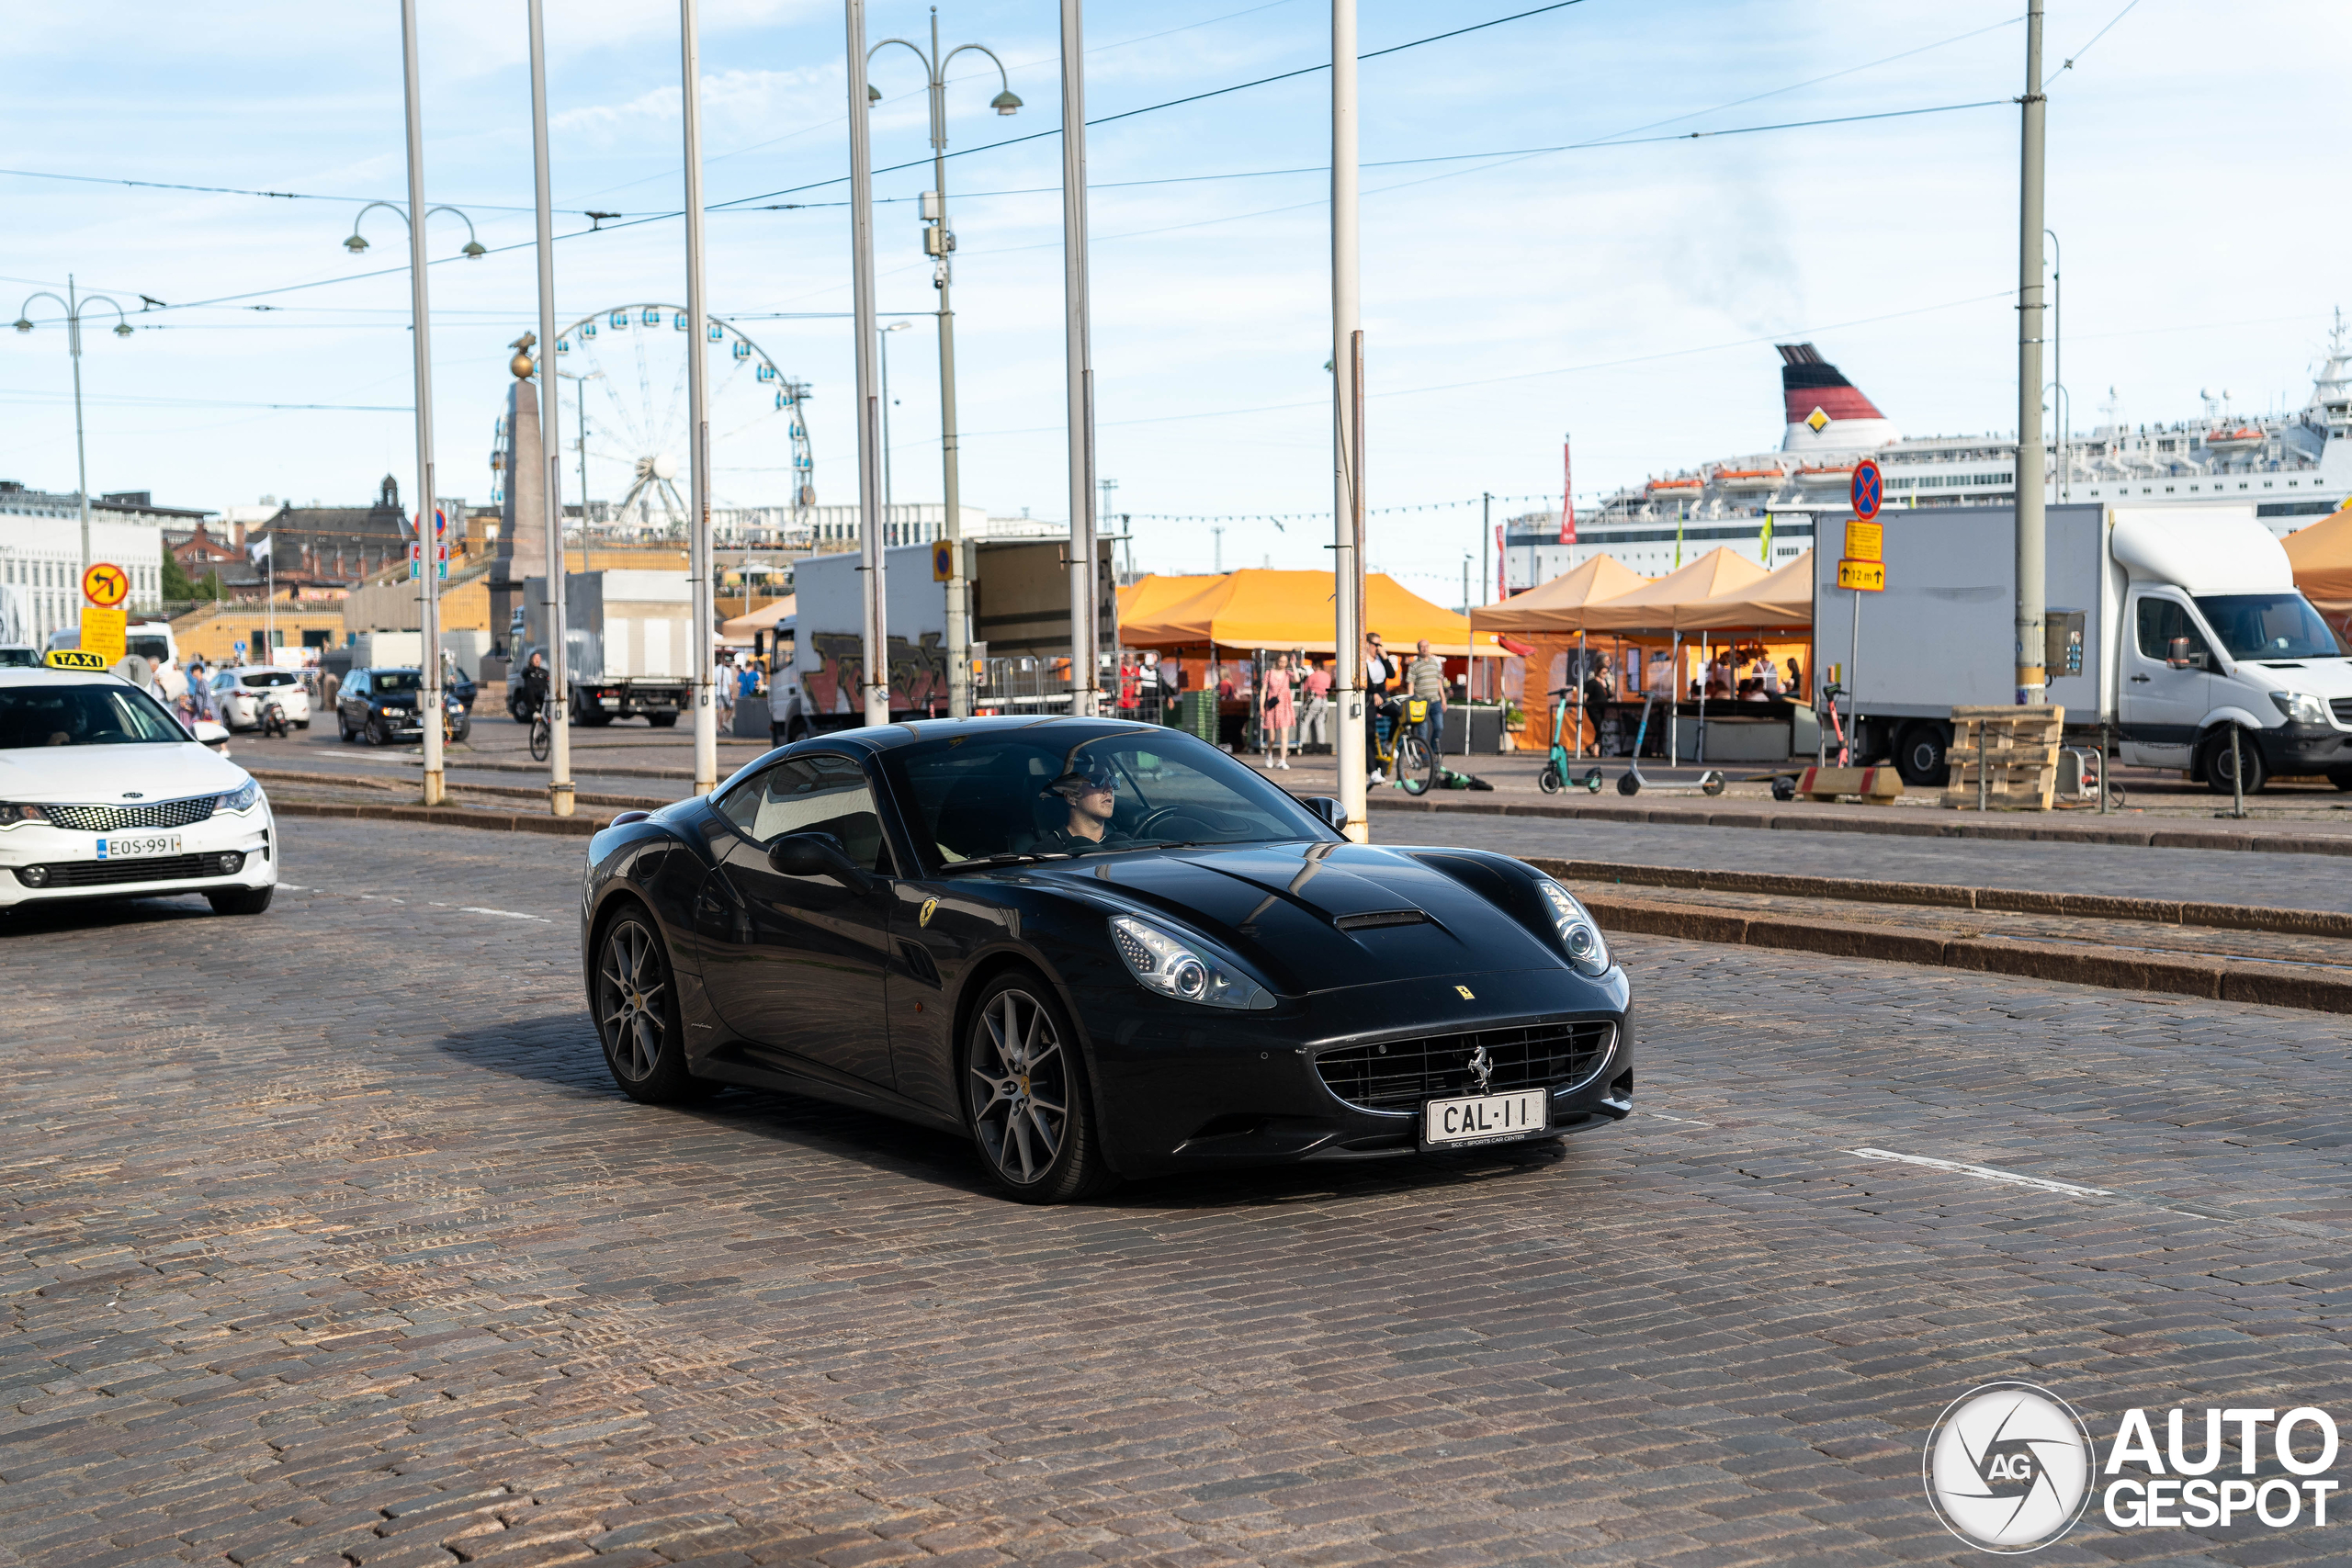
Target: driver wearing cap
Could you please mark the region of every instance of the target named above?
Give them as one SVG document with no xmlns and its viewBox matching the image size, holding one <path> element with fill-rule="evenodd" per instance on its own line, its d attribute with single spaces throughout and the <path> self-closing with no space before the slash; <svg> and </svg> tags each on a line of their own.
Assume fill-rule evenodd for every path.
<svg viewBox="0 0 2352 1568">
<path fill-rule="evenodd" d="M 1106 761 L 1073 756 L 1064 773 L 1046 785 L 1044 795 L 1068 802 L 1068 820 L 1063 828 L 1044 833 L 1033 848 L 1042 852 L 1075 852 L 1128 847 L 1130 838 L 1110 828 L 1116 804 L 1114 772 Z"/>
</svg>

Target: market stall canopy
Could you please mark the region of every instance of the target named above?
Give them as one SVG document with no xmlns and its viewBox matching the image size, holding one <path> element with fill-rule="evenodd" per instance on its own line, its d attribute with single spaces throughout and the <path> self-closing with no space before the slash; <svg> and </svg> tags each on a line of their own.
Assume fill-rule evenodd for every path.
<svg viewBox="0 0 2352 1568">
<path fill-rule="evenodd" d="M 1592 604 L 1611 600 L 1654 581 L 1634 572 L 1606 553 L 1595 555 L 1573 570 L 1510 598 L 1472 610 L 1470 620 L 1479 631 L 1577 631 L 1585 628 L 1584 614 Z"/>
<path fill-rule="evenodd" d="M 776 630 L 780 623 L 796 615 L 797 595 L 786 595 L 745 615 L 722 621 L 720 634 L 727 638 L 748 638 L 757 632 Z"/>
<path fill-rule="evenodd" d="M 1666 630 L 1678 626 L 1677 613 L 1682 606 L 1729 594 L 1753 585 L 1768 575 L 1763 567 L 1720 546 L 1702 558 L 1656 581 L 1589 608 L 1585 614 L 1584 625 L 1588 629 L 1623 631 Z"/>
<path fill-rule="evenodd" d="M 1747 586 L 1717 596 L 1677 607 L 1674 627 L 1685 630 L 1776 630 L 1809 628 L 1813 621 L 1812 550 L 1807 549 L 1796 559 Z"/>
<path fill-rule="evenodd" d="M 2345 508 L 2288 536 L 2283 542 L 2297 588 L 2320 610 L 2338 618 L 2352 611 L 2352 503 Z"/>
<path fill-rule="evenodd" d="M 1334 651 L 1333 574 L 1244 568 L 1214 580 L 1209 586 L 1149 615 L 1121 615 L 1120 641 L 1125 647 L 1170 649 L 1207 647 L 1327 653 Z M 1491 634 L 1474 634 L 1467 619 L 1408 592 L 1385 574 L 1373 574 L 1366 579 L 1367 629 L 1379 633 L 1393 652 L 1409 654 L 1418 639 L 1430 639 L 1433 652 L 1445 657 L 1501 657 L 1502 651 Z"/>
<path fill-rule="evenodd" d="M 1147 573 L 1133 583 L 1116 589 L 1118 616 L 1122 625 L 1138 619 L 1151 619 L 1169 607 L 1225 581 L 1223 573 L 1178 575 Z"/>
</svg>

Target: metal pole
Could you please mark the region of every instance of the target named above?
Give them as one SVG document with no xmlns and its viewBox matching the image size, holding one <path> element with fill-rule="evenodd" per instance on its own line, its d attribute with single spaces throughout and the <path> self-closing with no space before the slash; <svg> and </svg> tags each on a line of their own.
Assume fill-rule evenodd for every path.
<svg viewBox="0 0 2352 1568">
<path fill-rule="evenodd" d="M 1071 524 L 1070 572 L 1072 715 L 1083 717 L 1096 713 L 1097 680 L 1095 466 L 1093 416 L 1093 375 L 1091 364 L 1081 0 L 1060 0 L 1062 147 L 1069 501 Z"/>
<path fill-rule="evenodd" d="M 1849 761 L 1854 765 L 1861 765 L 1862 753 L 1860 749 L 1857 671 L 1859 653 L 1859 631 L 1860 607 L 1863 598 L 1863 590 L 1854 590 L 1854 603 L 1849 645 L 1849 657 L 1844 675 L 1847 704 L 1846 747 L 1849 756 L 1840 762 Z"/>
<path fill-rule="evenodd" d="M 1365 695 L 1360 537 L 1363 518 L 1362 455 L 1357 446 L 1357 375 L 1361 347 L 1360 311 L 1357 18 L 1355 0 L 1332 0 L 1330 209 L 1335 525 L 1335 699 L 1340 711 L 1334 739 L 1338 795 L 1345 814 L 1347 836 L 1357 842 L 1368 842 L 1365 760 Z"/>
<path fill-rule="evenodd" d="M 865 0 L 845 0 L 852 194 L 851 213 L 859 483 L 862 598 L 862 711 L 866 725 L 878 726 L 889 723 L 887 607 L 885 594 L 885 558 L 881 538 L 878 409 L 875 376 L 876 322 L 875 319 L 870 128 L 867 84 Z"/>
<path fill-rule="evenodd" d="M 421 120 L 421 96 L 415 0 L 401 0 L 412 301 L 412 315 L 418 485 L 417 516 L 423 689 L 420 712 L 423 758 L 422 803 L 430 807 L 446 799 L 443 746 L 444 714 L 439 652 L 439 531 L 435 525 L 435 469 L 431 414 L 431 367 Z"/>
<path fill-rule="evenodd" d="M 1671 663 L 1666 712 L 1668 756 L 1668 761 L 1670 768 L 1679 765 L 1679 705 L 1682 681 L 1679 659 L 1679 634 L 1678 629 L 1672 635 L 1670 658 Z M 1531 581 L 1534 576 L 1531 562 Z"/>
<path fill-rule="evenodd" d="M 2043 186 L 2046 104 L 2041 81 L 2044 0 L 2030 0 L 2027 22 L 2027 76 L 2023 99 L 2020 238 L 2018 436 L 2016 457 L 2016 701 L 2022 705 L 2042 703 L 2048 679 L 2044 666 L 2046 472 L 2041 436 L 2043 310 Z"/>
<path fill-rule="evenodd" d="M 890 400 L 888 379 L 888 328 L 877 328 L 877 343 L 879 375 L 883 513 L 887 529 L 891 520 L 893 499 L 889 426 L 890 419 Z"/>
<path fill-rule="evenodd" d="M 1577 670 L 1576 681 L 1577 727 L 1575 745 L 1575 759 L 1582 761 L 1582 733 L 1587 717 L 1585 688 L 1589 669 L 1586 629 L 1579 627 Z M 1598 737 L 1596 733 L 1596 755 L 1598 752 Z"/>
<path fill-rule="evenodd" d="M 1479 576 L 1479 594 L 1482 598 L 1490 581 L 1487 567 L 1487 554 L 1488 541 L 1491 532 L 1491 492 L 1483 492 L 1482 497 L 1482 520 L 1480 531 Z M 1488 682 L 1490 696 L 1496 694 L 1492 689 L 1495 678 L 1490 671 Z M 1472 667 L 1475 671 L 1477 667 L 1474 660 Z"/>
<path fill-rule="evenodd" d="M 91 540 L 91 520 L 87 480 L 81 368 L 81 342 L 78 295 L 74 276 L 69 274 L 68 316 L 67 321 L 74 398 L 80 526 L 80 573 L 86 573 L 94 560 Z"/>
<path fill-rule="evenodd" d="M 692 485 L 689 552 L 695 794 L 708 794 L 718 786 L 717 712 L 713 694 L 714 567 L 711 530 L 706 306 L 703 257 L 703 216 L 700 157 L 699 71 L 696 0 L 681 0 L 685 242 L 689 348 L 687 358 Z"/>
<path fill-rule="evenodd" d="M 949 665 L 949 713 L 954 718 L 971 716 L 971 664 L 966 555 L 961 529 L 959 461 L 955 378 L 951 260 L 943 239 L 933 272 L 939 299 L 937 314 L 940 367 L 945 537 L 951 551 L 949 581 L 946 585 L 946 634 Z M 938 232 L 944 235 L 951 231 L 945 205 L 944 158 L 944 81 L 940 63 L 935 6 L 931 17 L 932 39 L 931 100 Z"/>
<path fill-rule="evenodd" d="M 534 139 L 537 265 L 542 450 L 545 462 L 546 596 L 549 671 L 547 701 L 550 703 L 549 806 L 552 816 L 573 816 L 576 803 L 570 760 L 565 598 L 566 564 L 560 493 L 560 380 L 557 374 L 551 197 L 542 0 L 527 0 Z M 584 396 L 582 400 L 582 458 L 584 498 Z"/>
<path fill-rule="evenodd" d="M 2064 391 L 2063 367 L 2063 249 L 2054 234 L 2045 229 L 2044 235 L 2052 249 L 2051 278 L 2051 320 L 2052 355 L 2052 382 L 2061 400 L 2054 412 L 2058 422 L 2057 458 L 2058 469 L 2056 481 L 2060 503 L 2067 502 L 2071 466 L 2068 452 L 2071 417 L 2071 400 Z"/>
</svg>

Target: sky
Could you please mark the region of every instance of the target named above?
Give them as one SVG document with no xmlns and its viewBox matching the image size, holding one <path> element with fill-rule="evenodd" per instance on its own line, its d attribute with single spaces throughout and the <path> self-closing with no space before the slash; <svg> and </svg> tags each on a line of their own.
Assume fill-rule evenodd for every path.
<svg viewBox="0 0 2352 1568">
<path fill-rule="evenodd" d="M 2023 0 L 1587 0 L 1426 44 L 1414 40 L 1529 9 L 1530 0 L 1362 1 L 1361 75 L 1370 563 L 1452 604 L 1482 520 L 1557 503 L 1566 435 L 1580 506 L 1619 484 L 1778 444 L 1778 341 L 1814 341 L 1909 434 L 2012 429 Z M 129 339 L 93 304 L 84 368 L 91 487 L 214 509 L 273 497 L 356 503 L 414 469 L 405 229 L 393 212 L 368 213 L 362 256 L 341 245 L 366 201 L 406 197 L 398 5 L 4 5 L 16 56 L 0 117 L 0 288 L 102 290 L 131 311 Z M 1330 532 L 1328 7 L 1307 0 L 1092 0 L 1085 13 L 1087 117 L 1088 142 L 1098 461 L 1143 570 L 1324 566 Z M 2048 223 L 2059 239 L 2064 368 L 2075 425 L 2196 418 L 2208 393 L 2242 412 L 2301 404 L 2346 279 L 2352 220 L 2329 177 L 2352 9 L 2314 0 L 2050 0 Z M 700 12 L 708 304 L 805 382 L 819 502 L 855 502 L 843 10 L 810 0 L 705 0 Z M 996 66 L 967 52 L 950 68 L 949 166 L 963 498 L 993 513 L 1067 517 L 1057 8 L 1040 0 L 947 3 L 942 40 L 992 48 L 1024 107 L 1001 118 Z M 537 320 L 524 0 L 419 0 L 426 201 L 458 207 L 491 255 L 463 260 L 464 222 L 442 214 L 428 224 L 436 468 L 443 495 L 486 499 L 511 343 Z M 630 0 L 548 0 L 558 320 L 684 299 L 678 8 Z M 935 302 L 913 198 L 931 185 L 922 65 L 897 48 L 877 56 L 874 143 L 875 178 L 877 299 L 890 334 L 890 483 L 900 502 L 941 496 Z M 35 300 L 32 333 L 0 333 L 0 477 L 61 491 L 75 485 L 71 370 L 58 310 Z M 715 400 L 714 494 L 739 504 L 784 502 L 789 460 L 771 389 L 733 375 Z M 607 431 L 672 423 L 678 344 L 633 329 L 598 338 L 589 414 Z M 866 36 L 928 39 L 927 6 L 873 0 Z M 592 431 L 591 494 L 608 499 L 631 455 Z M 300 193 L 300 199 L 124 186 L 126 180 Z M 1164 108 L 1150 107 L 1303 68 L 1305 73 Z"/>
</svg>

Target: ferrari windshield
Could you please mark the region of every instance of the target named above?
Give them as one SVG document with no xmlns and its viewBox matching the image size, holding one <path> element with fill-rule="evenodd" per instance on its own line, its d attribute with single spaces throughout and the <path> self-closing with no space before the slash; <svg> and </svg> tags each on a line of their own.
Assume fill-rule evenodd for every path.
<svg viewBox="0 0 2352 1568">
<path fill-rule="evenodd" d="M 160 705 L 134 686 L 119 682 L 0 686 L 0 750 L 79 745 L 187 742 L 190 737 Z"/>
<path fill-rule="evenodd" d="M 919 847 L 943 865 L 1010 857 L 1080 855 L 1194 844 L 1331 840 L 1333 832 L 1286 794 L 1202 740 L 1171 730 L 1102 729 L 1063 721 L 989 733 L 944 736 L 885 753 Z"/>
</svg>

